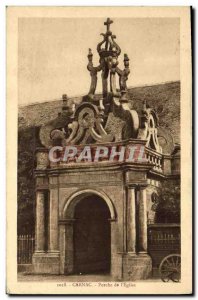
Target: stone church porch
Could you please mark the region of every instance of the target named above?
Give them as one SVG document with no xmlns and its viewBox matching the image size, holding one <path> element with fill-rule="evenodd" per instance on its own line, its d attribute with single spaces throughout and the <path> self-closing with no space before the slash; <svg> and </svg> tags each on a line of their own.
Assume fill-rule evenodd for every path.
<svg viewBox="0 0 198 300">
<path fill-rule="evenodd" d="M 172 154 L 175 147 L 173 143 L 168 145 L 171 150 L 169 154 L 163 154 L 158 133 L 159 122 L 156 111 L 149 106 L 145 100 L 140 111 L 136 111 L 129 103 L 126 82 L 130 73 L 128 56 L 124 53 L 124 70 L 118 68 L 118 58 L 121 53 L 121 49 L 115 41 L 115 37 L 110 30 L 111 19 L 107 19 L 105 23 L 107 30 L 97 48 L 100 59 L 97 67 L 93 67 L 93 55 L 90 48 L 88 55 L 88 68 L 91 78 L 90 92 L 82 98 L 82 102 L 76 106 L 69 103 L 67 96 L 63 94 L 63 102 L 62 113 L 58 114 L 57 118 L 41 126 L 39 133 L 40 145 L 35 152 L 36 162 L 35 174 L 36 188 L 36 215 L 35 248 L 33 256 L 33 273 L 38 274 L 58 275 L 67 278 L 75 278 L 79 276 L 86 276 L 92 278 L 100 273 L 117 281 L 132 281 L 150 278 L 152 273 L 152 259 L 148 250 L 148 225 L 154 221 L 156 215 L 152 210 L 152 194 L 156 195 L 159 187 L 164 180 L 175 179 L 179 169 L 179 156 L 177 151 Z M 140 145 L 144 147 L 145 153 L 144 160 L 130 161 L 109 160 L 89 161 L 84 160 L 79 162 L 75 160 L 64 161 L 57 159 L 62 156 L 61 149 L 68 145 L 74 146 L 79 148 L 86 145 L 92 152 L 97 145 L 110 146 L 116 150 L 119 157 L 120 146 Z M 97 74 L 100 70 L 102 74 L 102 95 L 100 99 L 95 95 L 97 81 Z M 55 147 L 55 161 L 50 161 L 49 152 Z M 119 81 L 119 89 L 115 86 Z"/>
</svg>

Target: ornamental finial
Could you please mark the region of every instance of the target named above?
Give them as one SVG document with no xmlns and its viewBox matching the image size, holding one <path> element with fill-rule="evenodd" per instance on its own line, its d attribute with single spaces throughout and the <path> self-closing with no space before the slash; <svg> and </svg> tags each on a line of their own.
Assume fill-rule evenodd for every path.
<svg viewBox="0 0 198 300">
<path fill-rule="evenodd" d="M 119 46 L 115 41 L 116 37 L 110 30 L 110 25 L 114 22 L 108 17 L 104 24 L 107 30 L 106 33 L 101 34 L 103 38 L 101 42 L 97 46 L 97 51 L 100 57 L 98 66 L 94 67 L 92 59 L 93 55 L 90 48 L 88 55 L 88 63 L 87 67 L 90 73 L 91 77 L 91 82 L 90 89 L 88 95 L 89 100 L 93 101 L 96 89 L 97 83 L 97 73 L 101 71 L 102 81 L 102 91 L 104 103 L 108 103 L 109 95 L 116 97 L 120 97 L 120 102 L 126 102 L 128 101 L 126 97 L 127 87 L 126 83 L 128 76 L 130 72 L 129 67 L 129 59 L 127 54 L 124 54 L 124 68 L 123 70 L 118 67 L 119 61 L 118 63 L 118 58 L 121 53 L 121 50 Z M 116 86 L 116 76 L 119 76 L 119 92 Z"/>
<path fill-rule="evenodd" d="M 103 35 L 103 39 L 97 46 L 97 50 L 100 56 L 100 57 L 104 58 L 112 55 L 112 54 L 116 52 L 117 57 L 120 55 L 121 51 L 121 50 L 117 43 L 115 42 L 116 36 L 112 34 L 112 33 L 110 30 L 110 26 L 113 22 L 114 21 L 109 18 L 107 18 L 107 19 L 104 23 L 104 24 L 107 28 L 107 29 L 106 33 L 101 33 L 102 37 Z"/>
</svg>

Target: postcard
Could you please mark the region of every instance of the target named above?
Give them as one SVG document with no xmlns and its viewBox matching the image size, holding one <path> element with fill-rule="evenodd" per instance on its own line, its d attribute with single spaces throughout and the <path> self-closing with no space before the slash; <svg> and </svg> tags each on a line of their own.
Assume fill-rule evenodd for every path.
<svg viewBox="0 0 198 300">
<path fill-rule="evenodd" d="M 6 293 L 11 294 L 63 294 L 68 295 L 151 294 L 192 294 L 192 136 L 192 81 L 191 48 L 191 7 L 23 7 L 7 6 L 7 274 Z"/>
</svg>

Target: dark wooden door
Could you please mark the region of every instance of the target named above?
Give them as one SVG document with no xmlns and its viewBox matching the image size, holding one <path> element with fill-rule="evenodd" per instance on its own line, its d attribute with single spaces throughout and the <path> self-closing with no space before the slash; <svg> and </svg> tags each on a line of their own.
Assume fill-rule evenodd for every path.
<svg viewBox="0 0 198 300">
<path fill-rule="evenodd" d="M 75 218 L 76 220 L 74 226 L 74 272 L 80 274 L 104 272 L 110 272 L 110 249 L 111 245 L 110 240 L 110 224 L 109 220 L 110 216 L 109 210 L 105 202 L 101 199 L 96 196 L 91 196 L 93 197 L 88 197 L 80 201 L 77 205 L 75 209 Z"/>
</svg>

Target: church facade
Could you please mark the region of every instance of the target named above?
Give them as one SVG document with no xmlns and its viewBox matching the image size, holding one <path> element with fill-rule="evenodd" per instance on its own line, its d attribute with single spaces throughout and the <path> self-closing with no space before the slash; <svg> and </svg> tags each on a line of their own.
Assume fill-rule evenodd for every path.
<svg viewBox="0 0 198 300">
<path fill-rule="evenodd" d="M 93 66 L 93 55 L 90 48 L 88 55 L 88 69 L 91 79 L 90 91 L 82 99 L 81 103 L 72 105 L 66 95 L 63 95 L 62 113 L 57 115 L 57 117 L 40 128 L 39 136 L 42 146 L 36 150 L 36 167 L 35 171 L 36 189 L 36 246 L 33 258 L 34 273 L 47 274 L 85 274 L 102 272 L 110 274 L 116 280 L 135 280 L 148 278 L 152 271 L 152 260 L 148 252 L 148 224 L 154 222 L 155 213 L 152 209 L 152 195 L 155 195 L 163 182 L 169 180 L 173 182 L 179 178 L 180 170 L 180 158 L 179 145 L 174 145 L 173 141 L 169 140 L 166 152 L 162 138 L 167 139 L 166 135 L 159 135 L 160 130 L 158 116 L 155 110 L 150 107 L 145 100 L 140 110 L 134 109 L 131 104 L 126 83 L 130 73 L 128 56 L 124 53 L 124 69 L 118 68 L 118 61 L 121 54 L 121 49 L 115 40 L 116 38 L 110 30 L 111 20 L 105 21 L 106 33 L 102 34 L 103 40 L 98 44 L 99 66 Z M 77 153 L 81 153 L 86 146 L 88 153 L 95 154 L 99 146 L 101 151 L 97 161 L 91 156 L 84 156 L 80 161 L 73 158 L 70 151 L 70 159 L 64 160 L 65 150 L 69 145 L 70 149 L 77 149 Z M 130 160 L 122 151 L 127 148 L 142 151 L 140 158 Z M 95 94 L 99 72 L 101 73 L 102 85 L 102 93 L 101 97 Z M 49 153 L 53 149 L 54 160 L 50 160 Z M 114 159 L 109 159 L 113 152 Z M 105 148 L 109 150 L 105 155 Z M 124 159 L 120 159 L 123 154 Z"/>
</svg>

